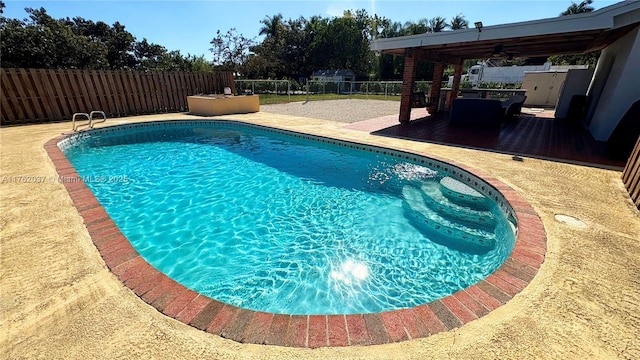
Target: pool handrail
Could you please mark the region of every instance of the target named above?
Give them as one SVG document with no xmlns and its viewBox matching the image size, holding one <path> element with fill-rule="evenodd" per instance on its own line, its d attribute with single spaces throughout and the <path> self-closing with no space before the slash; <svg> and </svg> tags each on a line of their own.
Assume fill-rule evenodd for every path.
<svg viewBox="0 0 640 360">
<path fill-rule="evenodd" d="M 72 131 L 77 131 L 80 127 L 84 126 L 88 126 L 89 128 L 93 128 L 96 123 L 106 122 L 107 118 L 106 114 L 102 111 L 91 111 L 90 114 L 84 113 L 74 113 L 73 117 L 72 118 Z M 86 124 L 76 125 L 76 118 L 82 116 L 87 118 L 89 122 Z M 94 122 L 94 115 L 101 115 L 102 119 Z"/>
<path fill-rule="evenodd" d="M 107 119 L 106 114 L 102 111 L 91 111 L 90 115 L 89 116 L 89 127 L 92 128 L 93 128 L 94 124 L 97 123 L 105 122 Z M 99 114 L 102 115 L 102 120 L 95 122 L 93 122 L 93 117 L 95 114 Z"/>
<path fill-rule="evenodd" d="M 72 131 L 76 131 L 79 127 L 83 126 L 87 126 L 91 127 L 91 118 L 89 114 L 85 113 L 74 113 L 72 119 Z M 87 118 L 88 121 L 89 119 L 89 123 L 76 126 L 76 118 L 80 116 L 83 116 Z"/>
</svg>

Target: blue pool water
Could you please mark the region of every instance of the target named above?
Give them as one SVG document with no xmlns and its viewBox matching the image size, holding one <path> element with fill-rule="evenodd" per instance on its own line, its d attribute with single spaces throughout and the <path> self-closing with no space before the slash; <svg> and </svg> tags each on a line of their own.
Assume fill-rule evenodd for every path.
<svg viewBox="0 0 640 360">
<path fill-rule="evenodd" d="M 63 149 L 71 162 L 115 222 L 140 254 L 153 266 L 187 287 L 217 300 L 247 309 L 286 314 L 337 314 L 372 313 L 416 306 L 444 297 L 479 281 L 497 269 L 514 247 L 514 231 L 501 208 L 489 201 L 479 205 L 445 196 L 441 182 L 448 174 L 430 169 L 411 161 L 375 152 L 302 139 L 253 127 L 213 122 L 209 125 L 179 125 L 97 133 Z M 455 239 L 457 234 L 464 234 L 465 239 Z"/>
</svg>

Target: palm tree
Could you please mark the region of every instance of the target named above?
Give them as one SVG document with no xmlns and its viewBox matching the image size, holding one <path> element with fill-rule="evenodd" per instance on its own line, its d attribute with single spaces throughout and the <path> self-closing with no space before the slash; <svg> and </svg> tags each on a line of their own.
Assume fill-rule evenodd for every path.
<svg viewBox="0 0 640 360">
<path fill-rule="evenodd" d="M 260 30 L 259 35 L 266 35 L 267 38 L 272 38 L 277 39 L 280 33 L 283 26 L 282 21 L 283 17 L 281 13 L 279 13 L 270 17 L 268 16 L 260 22 L 264 25 Z"/>
<path fill-rule="evenodd" d="M 441 32 L 450 26 L 446 23 L 446 19 L 440 16 L 438 16 L 429 20 L 429 31 L 432 32 Z"/>
<path fill-rule="evenodd" d="M 591 6 L 590 6 L 593 2 L 593 0 L 584 0 L 578 4 L 577 5 L 574 1 L 567 9 L 567 10 L 561 13 L 560 16 L 570 15 L 583 13 L 590 12 L 591 12 L 595 9 Z"/>
<path fill-rule="evenodd" d="M 449 25 L 452 30 L 464 29 L 468 28 L 469 23 L 464 17 L 462 14 L 459 14 L 454 17 L 451 20 Z"/>
<path fill-rule="evenodd" d="M 422 34 L 428 32 L 430 28 L 429 27 L 427 18 L 423 18 L 414 23 L 410 21 L 405 23 L 404 27 L 404 31 L 405 35 L 411 35 Z"/>
<path fill-rule="evenodd" d="M 380 32 L 379 30 L 378 36 L 381 38 L 388 38 L 400 36 L 403 34 L 403 28 L 401 23 L 397 22 L 393 22 L 386 18 L 384 18 L 382 22 L 382 28 Z"/>
</svg>

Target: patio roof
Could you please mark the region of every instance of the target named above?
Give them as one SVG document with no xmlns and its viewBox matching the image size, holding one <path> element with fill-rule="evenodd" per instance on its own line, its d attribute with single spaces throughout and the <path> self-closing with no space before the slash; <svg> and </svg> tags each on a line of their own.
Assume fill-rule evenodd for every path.
<svg viewBox="0 0 640 360">
<path fill-rule="evenodd" d="M 431 33 L 374 40 L 371 45 L 371 51 L 405 56 L 407 48 L 417 52 L 417 57 L 422 60 L 450 63 L 457 63 L 465 59 L 484 58 L 529 57 L 550 55 L 583 53 L 602 49 L 633 29 L 640 23 L 640 1 L 621 2 L 590 13 L 500 25 L 435 33 Z"/>
</svg>

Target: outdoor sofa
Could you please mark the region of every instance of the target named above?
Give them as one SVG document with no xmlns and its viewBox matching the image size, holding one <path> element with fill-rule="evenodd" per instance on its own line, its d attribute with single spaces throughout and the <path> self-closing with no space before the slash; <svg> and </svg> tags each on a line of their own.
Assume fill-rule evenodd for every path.
<svg viewBox="0 0 640 360">
<path fill-rule="evenodd" d="M 484 127 L 499 127 L 504 120 L 520 113 L 523 104 L 526 99 L 525 95 L 516 95 L 504 102 L 496 99 L 472 98 L 457 98 L 453 100 L 449 120 L 450 124 L 455 125 L 476 125 Z"/>
<path fill-rule="evenodd" d="M 489 99 L 467 98 L 457 98 L 453 101 L 450 113 L 449 122 L 452 125 L 475 125 L 483 127 L 499 127 L 504 117 L 504 108 L 503 110 L 501 100 Z"/>
</svg>

